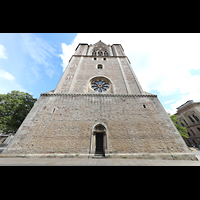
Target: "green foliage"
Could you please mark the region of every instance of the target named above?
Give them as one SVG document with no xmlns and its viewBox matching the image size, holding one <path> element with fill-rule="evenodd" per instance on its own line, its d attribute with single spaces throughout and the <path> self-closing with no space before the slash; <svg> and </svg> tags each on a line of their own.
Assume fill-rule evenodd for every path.
<svg viewBox="0 0 200 200">
<path fill-rule="evenodd" d="M 22 92 L 13 90 L 9 93 L 5 94 L 0 94 L 0 132 L 2 132 L 5 134 L 12 133 L 12 134 L 16 133 L 17 130 L 27 115 L 30 111 L 34 104 L 37 100 L 36 98 L 33 98 L 33 96 L 27 93 Z"/>
<path fill-rule="evenodd" d="M 175 115 L 171 115 L 170 118 L 176 127 L 182 137 L 184 137 L 189 138 L 188 134 L 186 133 L 188 133 L 187 128 L 180 125 L 175 122 L 183 123 L 181 122 L 183 121 L 180 121 L 176 118 L 179 116 Z"/>
</svg>

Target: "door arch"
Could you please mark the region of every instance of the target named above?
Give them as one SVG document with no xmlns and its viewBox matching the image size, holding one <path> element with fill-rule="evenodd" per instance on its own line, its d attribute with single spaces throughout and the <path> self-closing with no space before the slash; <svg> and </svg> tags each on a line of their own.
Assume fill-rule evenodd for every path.
<svg viewBox="0 0 200 200">
<path fill-rule="evenodd" d="M 92 129 L 91 140 L 90 150 L 90 154 L 104 154 L 108 152 L 108 130 L 106 125 L 102 123 L 98 123 L 94 125 Z"/>
</svg>

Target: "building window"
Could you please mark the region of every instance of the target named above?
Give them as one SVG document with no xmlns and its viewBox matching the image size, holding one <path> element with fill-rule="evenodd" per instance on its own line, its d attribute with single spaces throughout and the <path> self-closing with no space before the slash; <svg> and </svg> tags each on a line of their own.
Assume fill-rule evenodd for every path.
<svg viewBox="0 0 200 200">
<path fill-rule="evenodd" d="M 106 58 L 103 58 L 103 60 L 106 60 Z"/>
<path fill-rule="evenodd" d="M 192 129 L 190 129 L 193 134 L 195 135 L 195 134 Z"/>
<path fill-rule="evenodd" d="M 199 118 L 197 116 L 193 114 L 194 119 L 197 121 L 199 121 Z"/>
<path fill-rule="evenodd" d="M 190 116 L 189 115 L 189 119 L 193 122 L 194 122 L 193 118 Z"/>
<path fill-rule="evenodd" d="M 98 56 L 102 56 L 103 54 L 102 50 L 101 52 L 100 50 L 98 53 Z"/>
<path fill-rule="evenodd" d="M 184 121 L 186 124 L 187 125 L 188 125 L 186 121 L 184 119 Z"/>
<path fill-rule="evenodd" d="M 190 141 L 188 139 L 187 141 L 190 147 L 191 146 L 192 146 Z"/>
<path fill-rule="evenodd" d="M 188 131 L 188 135 L 191 136 L 190 132 L 189 134 L 189 129 Z"/>
<path fill-rule="evenodd" d="M 92 86 L 92 90 L 93 88 L 95 92 L 100 92 L 101 94 L 102 90 L 104 92 L 108 91 L 106 90 L 109 89 L 109 84 L 105 81 L 99 80 L 97 80 L 93 82 L 91 88 Z"/>
<path fill-rule="evenodd" d="M 96 58 L 93 59 L 96 60 Z"/>
<path fill-rule="evenodd" d="M 50 113 L 55 113 L 56 109 L 57 108 L 53 108 L 52 112 Z"/>
<path fill-rule="evenodd" d="M 104 56 L 108 56 L 108 52 L 106 50 L 104 53 Z"/>
<path fill-rule="evenodd" d="M 196 146 L 197 144 L 195 140 L 194 139 L 193 141 Z"/>
<path fill-rule="evenodd" d="M 99 69 L 103 69 L 103 66 L 100 64 L 98 64 L 97 68 Z"/>
<path fill-rule="evenodd" d="M 200 128 L 198 127 L 197 128 L 200 132 Z"/>
<path fill-rule="evenodd" d="M 96 52 L 94 52 L 96 51 L 92 52 L 92 56 L 96 56 Z"/>
</svg>

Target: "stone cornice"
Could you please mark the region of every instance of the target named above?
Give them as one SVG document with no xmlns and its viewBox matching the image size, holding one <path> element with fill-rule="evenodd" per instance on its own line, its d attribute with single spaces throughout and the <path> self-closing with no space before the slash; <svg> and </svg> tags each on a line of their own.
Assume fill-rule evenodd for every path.
<svg viewBox="0 0 200 200">
<path fill-rule="evenodd" d="M 138 94 L 87 94 L 83 93 L 77 94 L 72 93 L 74 94 L 60 93 L 52 93 L 50 94 L 46 93 L 42 93 L 41 96 L 89 96 L 104 97 L 157 97 L 157 95 L 150 95 L 144 94 L 146 95 Z"/>
<path fill-rule="evenodd" d="M 127 58 L 129 62 L 130 63 L 131 63 L 128 58 L 127 56 L 99 56 L 85 55 L 72 55 L 69 61 L 70 62 L 73 56 L 74 57 L 89 57 L 93 58 L 91 57 L 102 58 Z"/>
<path fill-rule="evenodd" d="M 99 56 L 95 55 L 97 56 L 87 55 L 72 55 L 73 58 L 73 56 L 76 57 L 92 57 L 90 58 L 94 57 L 99 58 L 99 57 L 104 58 L 115 58 L 119 57 L 124 58 L 128 56 Z"/>
</svg>

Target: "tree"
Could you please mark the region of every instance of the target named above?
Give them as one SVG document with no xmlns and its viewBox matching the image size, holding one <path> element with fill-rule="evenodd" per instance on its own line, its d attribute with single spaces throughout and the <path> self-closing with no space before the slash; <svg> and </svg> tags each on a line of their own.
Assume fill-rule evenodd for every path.
<svg viewBox="0 0 200 200">
<path fill-rule="evenodd" d="M 30 111 L 34 104 L 37 100 L 36 98 L 33 98 L 33 96 L 27 93 L 22 92 L 13 90 L 9 93 L 5 94 L 0 94 L 0 132 L 7 134 L 12 133 L 12 134 L 16 133 L 17 129 L 18 129 L 25 118 Z"/>
<path fill-rule="evenodd" d="M 170 118 L 176 127 L 182 137 L 184 137 L 189 138 L 188 134 L 186 133 L 188 133 L 187 128 L 182 126 L 177 123 L 180 122 L 178 123 L 183 123 L 183 122 L 178 120 L 177 117 L 179 116 L 175 115 L 171 115 L 168 113 L 170 116 Z"/>
</svg>

